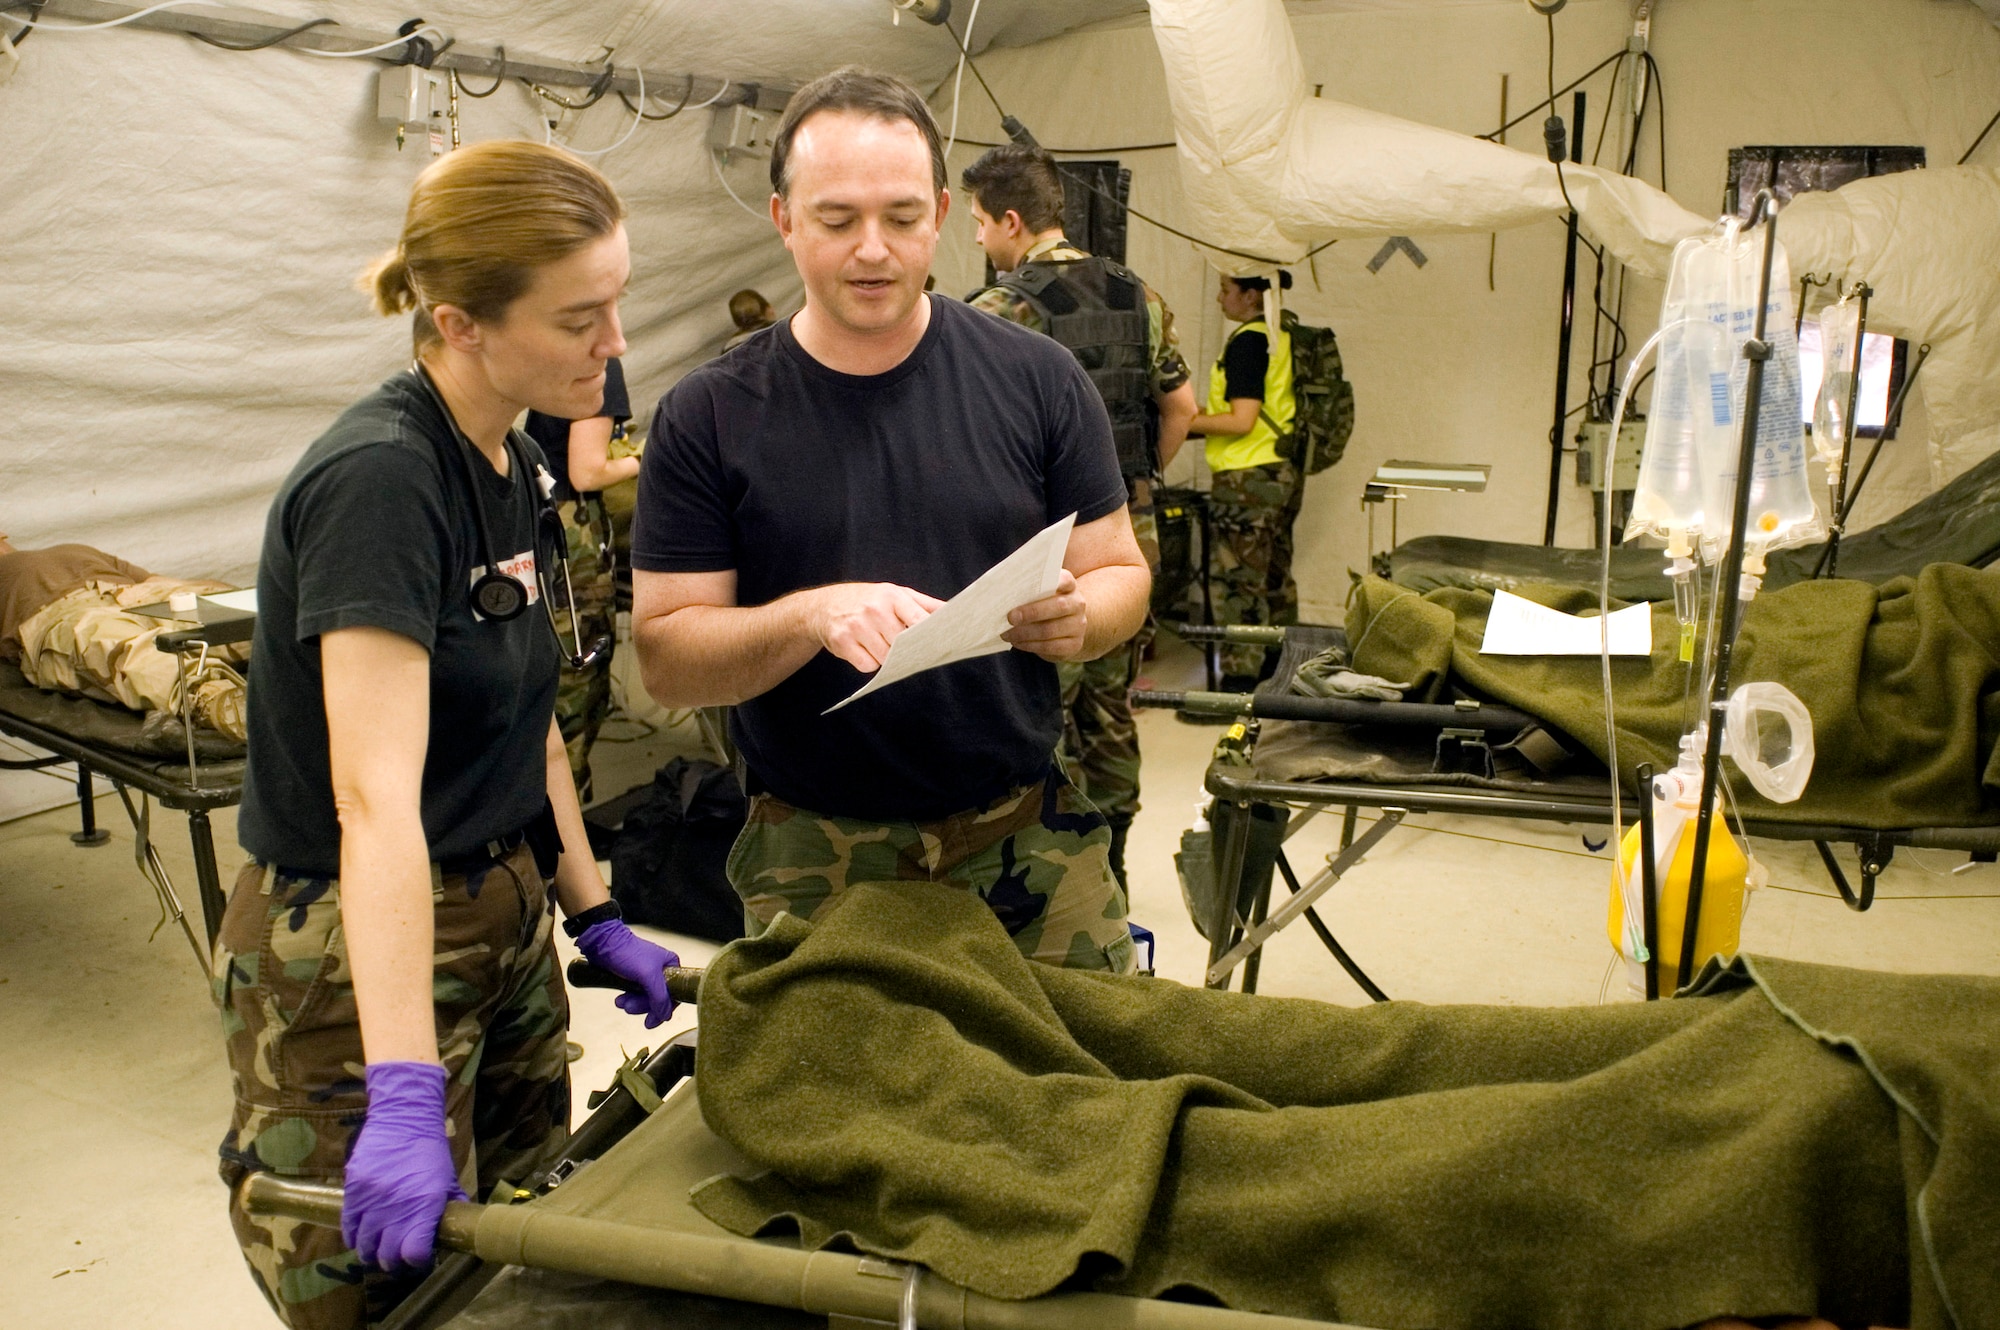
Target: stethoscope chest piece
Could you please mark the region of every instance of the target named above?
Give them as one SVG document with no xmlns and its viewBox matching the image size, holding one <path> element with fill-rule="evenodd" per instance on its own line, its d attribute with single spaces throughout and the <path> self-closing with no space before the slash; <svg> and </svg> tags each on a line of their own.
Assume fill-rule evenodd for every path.
<svg viewBox="0 0 2000 1330">
<path fill-rule="evenodd" d="M 519 578 L 498 571 L 486 571 L 474 581 L 471 590 L 472 599 L 481 616 L 490 620 L 509 621 L 519 616 L 526 608 L 528 601 L 526 587 Z"/>
</svg>

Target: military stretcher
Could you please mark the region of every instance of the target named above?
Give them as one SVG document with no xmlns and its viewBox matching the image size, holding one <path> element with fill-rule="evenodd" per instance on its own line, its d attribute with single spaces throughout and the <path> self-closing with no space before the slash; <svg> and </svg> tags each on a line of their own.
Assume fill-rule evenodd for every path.
<svg viewBox="0 0 2000 1330">
<path fill-rule="evenodd" d="M 687 1202 L 691 1187 L 722 1172 L 749 1174 L 753 1167 L 704 1123 L 694 1089 L 696 1031 L 690 1031 L 648 1056 L 633 1059 L 570 1138 L 551 1169 L 487 1203 L 448 1203 L 437 1236 L 444 1253 L 429 1278 L 381 1324 L 383 1330 L 524 1330 L 556 1323 L 557 1310 L 587 1307 L 591 1330 L 636 1330 L 647 1326 L 726 1325 L 762 1330 L 822 1324 L 854 1330 L 870 1324 L 948 1330 L 1322 1330 L 1334 1323 L 1232 1310 L 1211 1305 L 1068 1291 L 1016 1302 L 970 1292 L 916 1265 L 828 1250 L 805 1252 L 791 1235 L 745 1238 L 716 1225 Z M 258 1171 L 239 1184 L 245 1210 L 316 1224 L 340 1224 L 341 1189 Z M 668 970 L 669 987 L 678 1002 L 694 1001 L 701 971 Z M 579 960 L 568 971 L 573 985 L 619 987 L 619 981 Z M 645 1150 L 626 1147 L 641 1121 L 647 1124 Z M 638 1212 L 617 1202 L 635 1194 L 647 1200 Z"/>
<path fill-rule="evenodd" d="M 1236 720 L 1219 741 L 1203 782 L 1213 804 L 1212 870 L 1183 875 L 1191 919 L 1211 944 L 1206 981 L 1227 988 L 1239 974 L 1243 990 L 1255 992 L 1260 949 L 1276 932 L 1303 917 L 1343 969 L 1374 1000 L 1388 999 L 1311 908 L 1406 818 L 1425 813 L 1453 813 L 1605 828 L 1613 811 L 1604 767 L 1542 730 L 1536 718 L 1517 709 L 1465 697 L 1434 705 L 1294 696 L 1289 685 L 1304 664 L 1330 647 L 1346 647 L 1344 629 L 1318 625 L 1182 629 L 1190 641 L 1221 640 L 1280 648 L 1272 679 L 1251 693 L 1133 691 L 1132 703 Z M 1841 899 L 1854 911 L 1867 911 L 1874 902 L 1878 878 L 1899 848 L 1954 850 L 1990 861 L 2000 852 L 2000 825 L 1916 826 L 1885 829 L 1743 817 L 1732 819 L 1747 836 L 1813 843 Z M 1301 882 L 1283 846 L 1317 815 L 1336 810 L 1344 816 L 1339 848 L 1317 874 Z M 1261 721 L 1318 722 L 1288 729 L 1284 755 L 1266 752 Z M 1851 882 L 1831 847 L 1854 845 L 1859 871 Z M 1306 775 L 1318 750 L 1344 775 Z M 1273 902 L 1275 880 L 1286 883 L 1288 897 Z M 1370 825 L 1359 820 L 1364 808 L 1379 814 Z"/>
</svg>

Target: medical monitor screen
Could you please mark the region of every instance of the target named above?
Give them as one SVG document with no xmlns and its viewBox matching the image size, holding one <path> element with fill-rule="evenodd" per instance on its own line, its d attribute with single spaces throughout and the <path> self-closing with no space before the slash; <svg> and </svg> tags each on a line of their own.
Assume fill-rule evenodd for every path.
<svg viewBox="0 0 2000 1330">
<path fill-rule="evenodd" d="M 1904 343 L 1885 334 L 1864 333 L 1860 392 L 1856 407 L 1859 435 L 1868 437 L 1883 436 L 1887 411 L 1903 378 Z M 1798 335 L 1802 400 L 1802 418 L 1810 428 L 1822 380 L 1823 366 L 1817 321 L 1809 316 L 1800 328 Z M 1894 437 L 1894 422 L 1888 422 L 1887 437 Z"/>
</svg>

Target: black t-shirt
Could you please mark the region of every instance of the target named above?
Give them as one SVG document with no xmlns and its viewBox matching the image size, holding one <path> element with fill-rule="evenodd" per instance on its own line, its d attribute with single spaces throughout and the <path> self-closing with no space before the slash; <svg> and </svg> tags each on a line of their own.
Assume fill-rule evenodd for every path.
<svg viewBox="0 0 2000 1330">
<path fill-rule="evenodd" d="M 1225 397 L 1230 400 L 1250 398 L 1264 401 L 1269 363 L 1269 342 L 1265 333 L 1255 328 L 1236 333 L 1226 345 L 1222 359 L 1225 381 Z"/>
<path fill-rule="evenodd" d="M 430 652 L 429 738 L 421 789 L 421 816 L 433 860 L 459 857 L 530 822 L 546 798 L 545 756 L 558 670 L 553 638 L 538 600 L 509 622 L 476 619 L 468 593 L 475 570 L 485 564 L 470 484 L 481 485 L 496 558 L 534 586 L 532 567 L 515 561 L 534 548 L 534 503 L 518 465 L 504 479 L 454 435 L 442 408 L 413 373 L 406 370 L 351 407 L 301 457 L 270 506 L 258 577 L 258 617 L 248 683 L 248 762 L 238 826 L 242 846 L 260 860 L 311 873 L 338 873 L 340 837 L 331 784 L 319 635 L 355 625 L 385 628 L 416 641 Z M 536 445 L 516 434 L 530 469 L 540 460 Z"/>
<path fill-rule="evenodd" d="M 522 428 L 541 447 L 556 486 L 550 498 L 558 502 L 578 497 L 569 477 L 568 450 L 570 421 L 530 410 Z M 605 364 L 606 379 L 600 409 L 590 418 L 607 417 L 616 422 L 628 421 L 632 414 L 621 362 L 612 357 Z"/>
<path fill-rule="evenodd" d="M 787 321 L 687 375 L 660 403 L 643 464 L 633 538 L 633 567 L 656 572 L 736 571 L 738 604 L 757 606 L 803 588 L 845 581 L 894 582 L 948 599 L 1048 524 L 1075 511 L 1079 525 L 1115 512 L 1127 502 L 1102 400 L 1071 354 L 1053 340 L 950 300 L 932 299 L 930 327 L 907 359 L 884 375 L 852 376 L 829 369 L 801 349 Z M 734 733 L 755 779 L 780 798 L 818 812 L 878 820 L 927 820 L 978 807 L 1045 772 L 1060 731 L 1060 702 L 1054 666 L 1028 653 L 1008 650 L 902 680 L 827 717 L 819 714 L 866 681 L 856 669 L 823 650 L 777 688 L 734 709 Z"/>
</svg>

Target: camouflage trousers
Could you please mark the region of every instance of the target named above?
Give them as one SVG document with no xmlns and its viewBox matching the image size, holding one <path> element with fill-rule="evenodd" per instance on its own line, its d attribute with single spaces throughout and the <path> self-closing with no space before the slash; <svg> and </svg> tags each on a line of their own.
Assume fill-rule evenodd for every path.
<svg viewBox="0 0 2000 1330">
<path fill-rule="evenodd" d="M 23 652 L 20 667 L 25 678 L 41 687 L 86 696 L 144 713 L 178 714 L 183 677 L 181 657 L 155 649 L 159 634 L 188 625 L 134 613 L 135 608 L 163 601 L 176 591 L 208 592 L 228 589 L 228 584 L 157 577 L 133 585 L 89 584 L 71 590 L 24 620 L 18 630 Z M 213 649 L 188 669 L 185 683 L 192 691 L 189 700 L 196 722 L 240 742 L 246 737 L 244 678 L 235 667 L 247 659 L 248 645 L 244 644 Z"/>
<path fill-rule="evenodd" d="M 1150 617 L 1131 641 L 1096 661 L 1058 664 L 1065 732 L 1058 750 L 1067 769 L 1076 775 L 1085 796 L 1114 823 L 1129 823 L 1139 810 L 1140 758 L 1137 727 L 1130 706 L 1129 691 L 1137 676 L 1140 657 L 1156 631 Z M 1160 559 L 1158 538 L 1147 482 L 1139 481 L 1131 509 L 1134 533 L 1151 571 L 1157 576 Z"/>
<path fill-rule="evenodd" d="M 886 823 L 814 814 L 765 793 L 752 797 L 747 823 L 728 857 L 728 878 L 744 901 L 749 935 L 758 935 L 783 911 L 805 920 L 852 885 L 882 881 L 931 881 L 973 892 L 989 904 L 1026 958 L 1062 967 L 1129 973 L 1137 960 L 1126 921 L 1127 899 L 1108 869 L 1110 833 L 1105 819 L 1056 768 L 1045 780 L 1015 790 L 984 808 L 926 823 Z"/>
<path fill-rule="evenodd" d="M 1278 624 L 1294 624 L 1298 622 L 1299 599 L 1298 588 L 1293 574 L 1295 524 L 1302 507 L 1306 477 L 1295 472 L 1296 482 L 1292 486 L 1278 530 L 1278 535 L 1269 582 L 1272 608 L 1272 622 Z"/>
<path fill-rule="evenodd" d="M 235 1110 L 220 1149 L 220 1177 L 231 1189 L 230 1218 L 251 1272 L 280 1318 L 296 1330 L 356 1330 L 388 1313 L 422 1278 L 364 1268 L 336 1229 L 243 1213 L 234 1188 L 252 1170 L 337 1183 L 367 1110 L 360 1031 L 341 923 L 339 883 L 326 878 L 291 875 L 253 861 L 240 871 L 216 943 L 216 985 L 235 1095 Z M 566 1057 L 568 1004 L 553 942 L 554 900 L 526 844 L 486 868 L 467 874 L 432 873 L 435 929 L 433 991 L 439 1052 L 448 1074 L 445 1123 L 461 1186 L 481 1199 L 501 1180 L 519 1181 L 551 1162 L 567 1134 L 570 1097 Z"/>
<path fill-rule="evenodd" d="M 1210 528 L 1214 545 L 1210 555 L 1210 582 L 1215 621 L 1223 625 L 1290 623 L 1296 619 L 1296 593 L 1291 591 L 1288 604 L 1283 589 L 1288 580 L 1294 495 L 1301 489 L 1299 471 L 1289 462 L 1281 462 L 1214 473 L 1210 495 Z M 1258 675 L 1264 663 L 1266 648 L 1224 645 L 1219 655 L 1225 675 Z"/>
<path fill-rule="evenodd" d="M 567 542 L 571 584 L 575 592 L 581 635 L 579 650 L 598 638 L 615 640 L 615 583 L 611 559 L 604 553 L 611 548 L 611 524 L 600 499 L 593 497 L 565 501 L 558 506 Z M 601 658 L 580 671 L 562 664 L 555 704 L 555 717 L 568 754 L 571 771 L 580 792 L 587 792 L 589 781 L 589 754 L 611 709 L 611 653 L 608 649 Z M 566 640 L 569 634 L 568 616 L 559 609 L 556 617 Z"/>
</svg>

